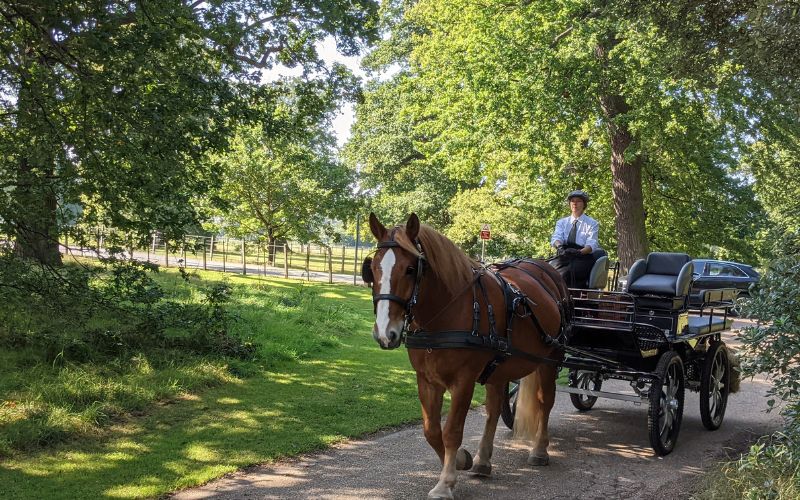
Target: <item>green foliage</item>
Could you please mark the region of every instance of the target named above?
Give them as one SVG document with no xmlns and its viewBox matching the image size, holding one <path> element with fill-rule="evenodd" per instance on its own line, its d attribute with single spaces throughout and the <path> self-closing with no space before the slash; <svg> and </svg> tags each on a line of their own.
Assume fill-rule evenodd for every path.
<svg viewBox="0 0 800 500">
<path fill-rule="evenodd" d="M 705 481 L 703 490 L 692 497 L 701 500 L 740 499 L 756 500 L 769 499 L 792 499 L 800 497 L 800 434 L 796 428 L 785 432 L 780 432 L 766 438 L 754 445 L 739 460 L 730 462 L 723 465 L 719 474 L 710 474 Z"/>
<path fill-rule="evenodd" d="M 750 376 L 766 372 L 770 377 L 773 385 L 769 390 L 770 399 L 768 403 L 771 408 L 779 401 L 783 403 L 787 417 L 795 425 L 800 425 L 800 366 L 796 363 L 800 353 L 800 241 L 796 232 L 782 240 L 783 254 L 771 263 L 750 300 L 745 306 L 745 314 L 760 319 L 757 326 L 745 328 L 740 336 L 743 346 L 741 353 L 743 374 Z"/>
<path fill-rule="evenodd" d="M 13 234 L 26 255 L 51 263 L 59 260 L 46 252 L 58 252 L 54 244 L 61 228 L 80 222 L 132 231 L 142 240 L 155 228 L 173 240 L 198 218 L 191 201 L 220 183 L 220 173 L 206 160 L 208 153 L 224 150 L 233 129 L 241 122 L 262 122 L 269 137 L 278 134 L 281 123 L 273 123 L 272 114 L 285 94 L 283 82 L 262 82 L 261 71 L 283 65 L 304 70 L 294 92 L 310 96 L 298 110 L 299 122 L 314 111 L 320 87 L 343 93 L 350 75 L 340 64 L 329 68 L 318 56 L 316 44 L 331 35 L 340 49 L 351 56 L 374 37 L 377 5 L 373 0 L 303 2 L 254 1 L 121 3 L 104 0 L 60 0 L 51 2 L 5 2 L 0 20 L 0 193 L 0 228 L 4 234 Z"/>
<path fill-rule="evenodd" d="M 307 242 L 318 240 L 326 229 L 331 232 L 331 219 L 347 217 L 352 210 L 352 198 L 349 194 L 353 180 L 352 175 L 337 161 L 334 150 L 335 141 L 326 128 L 338 100 L 330 95 L 319 98 L 325 103 L 316 114 L 301 113 L 296 109 L 301 96 L 286 102 L 276 109 L 275 121 L 287 121 L 286 131 L 277 137 L 259 126 L 240 127 L 227 153 L 213 157 L 213 161 L 224 178 L 221 187 L 213 193 L 222 208 L 212 212 L 218 221 L 217 228 L 235 236 L 258 234 L 270 245 L 289 238 Z"/>
<path fill-rule="evenodd" d="M 630 206 L 615 207 L 612 196 L 610 128 L 626 127 L 633 140 L 624 153 L 626 161 L 641 163 L 648 246 L 652 249 L 753 261 L 762 249 L 757 244 L 757 232 L 767 223 L 750 177 L 737 173 L 755 137 L 761 137 L 777 119 L 788 137 L 797 137 L 797 121 L 765 88 L 772 83 L 749 78 L 755 60 L 746 59 L 728 43 L 716 51 L 707 48 L 736 31 L 742 9 L 749 13 L 750 1 L 729 11 L 712 11 L 716 2 L 519 2 L 422 2 L 386 2 L 384 14 L 386 37 L 366 61 L 375 71 L 400 69 L 391 79 L 379 76 L 369 84 L 359 105 L 353 138 L 347 147 L 348 164 L 357 170 L 372 207 L 395 220 L 414 210 L 473 252 L 480 222 L 491 222 L 497 239 L 491 243 L 494 255 L 543 254 L 555 220 L 566 213 L 563 194 L 580 187 L 593 195 L 588 213 L 601 222 L 601 244 L 613 253 L 617 243 L 615 219 Z M 603 100 L 617 95 L 624 99 L 624 113 L 610 114 Z M 433 199 L 422 195 L 433 190 L 439 194 Z M 708 27 L 707 16 L 718 22 Z"/>
<path fill-rule="evenodd" d="M 2 264 L 0 295 L 3 305 L 0 309 L 0 344 L 16 348 L 29 348 L 39 353 L 46 363 L 83 362 L 111 357 L 126 356 L 143 348 L 154 347 L 189 350 L 199 354 L 212 353 L 242 357 L 252 356 L 255 348 L 247 341 L 231 335 L 230 328 L 234 319 L 225 307 L 229 291 L 224 284 L 218 284 L 207 290 L 199 290 L 202 297 L 195 301 L 181 301 L 167 293 L 153 278 L 152 273 L 157 270 L 153 265 L 127 261 L 106 260 L 99 266 L 78 264 L 56 269 L 3 254 L 0 258 Z"/>
<path fill-rule="evenodd" d="M 772 498 L 779 499 L 797 498 L 800 493 L 800 402 L 800 368 L 797 363 L 800 349 L 800 240 L 797 232 L 790 232 L 774 242 L 777 258 L 771 262 L 755 290 L 751 290 L 751 299 L 744 305 L 744 314 L 758 319 L 758 325 L 744 328 L 739 337 L 743 345 L 739 352 L 744 376 L 766 374 L 773 384 L 768 391 L 768 406 L 770 410 L 780 407 L 785 420 L 785 429 L 759 442 L 738 460 L 724 464 L 720 476 L 712 476 L 705 491 L 699 498 L 746 498 L 751 499 Z"/>
</svg>

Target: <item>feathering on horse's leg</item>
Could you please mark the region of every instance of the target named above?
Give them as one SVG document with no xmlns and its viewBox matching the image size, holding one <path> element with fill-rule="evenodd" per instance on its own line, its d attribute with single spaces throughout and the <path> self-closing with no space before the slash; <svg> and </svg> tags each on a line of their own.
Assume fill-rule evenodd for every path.
<svg viewBox="0 0 800 500">
<path fill-rule="evenodd" d="M 528 460 L 529 465 L 540 466 L 549 465 L 549 457 L 548 453 L 549 441 L 549 433 L 548 429 L 550 413 L 554 405 L 556 388 L 557 370 L 556 366 L 548 364 L 542 364 L 537 368 L 536 373 L 538 374 L 539 386 L 536 396 L 537 404 L 537 409 L 539 416 L 537 423 L 536 436 Z"/>
<path fill-rule="evenodd" d="M 445 449 L 442 435 L 441 420 L 441 412 L 445 388 L 430 383 L 425 378 L 417 374 L 418 393 L 422 409 L 424 435 L 427 441 L 437 454 L 440 460 L 440 463 L 444 463 L 445 453 Z"/>
<path fill-rule="evenodd" d="M 459 449 L 462 442 L 465 422 L 474 391 L 474 379 L 463 378 L 453 386 L 449 388 L 451 393 L 451 404 L 444 430 L 443 437 L 445 448 L 445 457 L 439 481 L 435 487 L 429 492 L 428 497 L 432 499 L 448 499 L 453 498 L 452 494 L 457 480 L 457 469 L 469 469 L 472 465 L 472 458 L 466 450 Z"/>
<path fill-rule="evenodd" d="M 486 384 L 486 405 L 487 417 L 478 452 L 471 471 L 473 473 L 480 476 L 490 476 L 492 469 L 491 460 L 493 452 L 493 443 L 496 431 L 498 421 L 501 411 L 501 406 L 505 397 L 505 389 L 506 383 L 501 384 Z"/>
</svg>

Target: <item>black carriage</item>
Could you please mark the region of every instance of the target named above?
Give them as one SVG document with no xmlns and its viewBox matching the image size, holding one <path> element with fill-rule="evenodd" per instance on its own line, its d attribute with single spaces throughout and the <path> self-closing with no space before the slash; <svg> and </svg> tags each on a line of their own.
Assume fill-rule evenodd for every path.
<svg viewBox="0 0 800 500">
<path fill-rule="evenodd" d="M 562 366 L 568 370 L 569 386 L 559 386 L 557 391 L 569 393 L 573 405 L 580 411 L 591 410 L 598 398 L 620 399 L 648 405 L 649 440 L 655 452 L 662 456 L 671 452 L 676 443 L 681 424 L 686 390 L 699 392 L 702 423 L 709 431 L 719 428 L 724 418 L 731 382 L 731 361 L 720 333 L 730 329 L 732 321 L 728 317 L 736 297 L 736 289 L 705 290 L 699 293 L 700 300 L 690 306 L 689 297 L 693 275 L 692 261 L 687 254 L 651 253 L 647 258 L 637 261 L 629 271 L 627 291 L 603 291 L 608 274 L 608 261 L 602 257 L 595 265 L 586 288 L 572 289 L 572 316 L 566 337 L 566 356 Z M 632 393 L 603 392 L 603 381 L 614 379 L 630 382 Z M 503 414 L 506 424 L 512 426 L 516 385 L 511 384 Z"/>
</svg>

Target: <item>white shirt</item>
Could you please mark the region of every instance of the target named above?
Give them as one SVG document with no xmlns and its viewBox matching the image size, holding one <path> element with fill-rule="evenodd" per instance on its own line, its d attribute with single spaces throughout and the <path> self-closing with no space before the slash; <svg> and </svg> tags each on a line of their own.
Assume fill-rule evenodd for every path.
<svg viewBox="0 0 800 500">
<path fill-rule="evenodd" d="M 599 248 L 598 239 L 599 223 L 587 215 L 583 214 L 578 219 L 577 226 L 577 230 L 575 243 L 580 246 L 590 246 L 593 252 Z M 575 218 L 571 215 L 559 220 L 556 224 L 555 230 L 551 238 L 551 246 L 558 240 L 563 244 L 567 242 Z"/>
</svg>

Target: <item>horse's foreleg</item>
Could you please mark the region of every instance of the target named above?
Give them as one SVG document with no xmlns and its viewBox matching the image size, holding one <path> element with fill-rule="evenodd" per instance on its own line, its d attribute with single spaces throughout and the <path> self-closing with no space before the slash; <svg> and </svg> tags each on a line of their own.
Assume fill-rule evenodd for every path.
<svg viewBox="0 0 800 500">
<path fill-rule="evenodd" d="M 473 466 L 471 472 L 481 476 L 490 476 L 492 469 L 491 461 L 493 450 L 493 443 L 500 414 L 503 401 L 505 397 L 505 384 L 486 384 L 486 405 L 487 417 L 483 433 L 476 458 Z"/>
<path fill-rule="evenodd" d="M 443 436 L 445 451 L 442 470 L 437 485 L 429 492 L 428 497 L 432 499 L 452 499 L 457 476 L 457 458 L 461 457 L 461 468 L 470 468 L 471 457 L 463 450 L 459 454 L 459 448 L 462 442 L 464 425 L 474 390 L 474 382 L 470 380 L 463 380 L 450 389 L 452 398 Z"/>
<path fill-rule="evenodd" d="M 432 384 L 419 374 L 417 376 L 419 398 L 421 403 L 423 420 L 423 429 L 426 440 L 438 455 L 441 463 L 444 463 L 445 455 L 445 446 L 442 438 L 441 419 L 441 410 L 445 388 Z"/>
<path fill-rule="evenodd" d="M 536 412 L 538 413 L 537 426 L 533 446 L 528 459 L 528 464 L 536 466 L 543 466 L 549 464 L 549 456 L 547 451 L 549 444 L 549 438 L 548 425 L 550 413 L 554 405 L 556 388 L 557 369 L 554 365 L 546 364 L 542 364 L 537 368 L 539 385 L 535 395 L 536 399 Z"/>
</svg>

